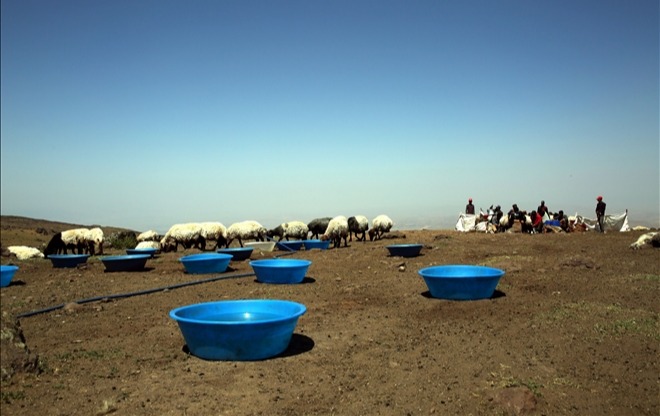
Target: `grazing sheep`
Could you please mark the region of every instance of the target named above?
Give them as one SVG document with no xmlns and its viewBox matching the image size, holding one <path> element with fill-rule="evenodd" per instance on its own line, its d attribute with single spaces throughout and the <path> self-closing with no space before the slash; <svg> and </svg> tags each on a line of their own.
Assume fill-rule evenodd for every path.
<svg viewBox="0 0 660 416">
<path fill-rule="evenodd" d="M 161 249 L 161 245 L 160 242 L 156 241 L 142 241 L 137 244 L 135 248 L 138 249 L 156 249 L 158 253 Z"/>
<path fill-rule="evenodd" d="M 184 223 L 182 224 L 176 224 L 170 227 L 170 228 L 160 242 L 162 252 L 177 251 L 178 245 L 181 244 L 184 249 L 188 249 L 194 246 L 200 247 L 203 239 L 201 235 L 202 226 L 198 223 Z"/>
<path fill-rule="evenodd" d="M 24 246 L 10 246 L 6 249 L 12 254 L 15 255 L 18 260 L 25 260 L 33 258 L 44 258 L 44 254 L 37 249 L 32 247 Z"/>
<path fill-rule="evenodd" d="M 644 234 L 640 236 L 636 242 L 632 243 L 629 247 L 636 250 L 650 244 L 651 246 L 656 248 L 660 248 L 660 232 L 650 232 Z"/>
<path fill-rule="evenodd" d="M 243 247 L 243 240 L 253 239 L 259 241 L 265 241 L 267 236 L 267 232 L 266 228 L 256 221 L 250 220 L 238 222 L 231 225 L 227 230 L 227 240 L 226 247 L 230 246 L 234 239 L 238 239 L 240 246 Z"/>
<path fill-rule="evenodd" d="M 393 221 L 386 215 L 379 215 L 372 220 L 372 228 L 368 232 L 371 241 L 378 240 L 382 238 L 383 234 L 390 231 L 393 226 Z"/>
<path fill-rule="evenodd" d="M 75 254 L 75 250 L 77 250 L 79 254 L 83 254 L 86 245 L 88 248 L 87 241 L 87 237 L 89 230 L 85 228 L 78 228 L 59 232 L 54 235 L 49 242 L 44 252 L 45 258 L 52 254 L 67 254 L 67 249 L 71 249 Z"/>
<path fill-rule="evenodd" d="M 96 227 L 89 230 L 85 233 L 85 243 L 87 250 L 90 255 L 94 255 L 97 254 L 102 255 L 103 253 L 104 233 L 100 228 Z M 98 254 L 96 249 L 98 246 Z"/>
<path fill-rule="evenodd" d="M 324 234 L 328 226 L 328 225 L 332 218 L 330 217 L 324 217 L 320 218 L 313 219 L 310 223 L 307 224 L 309 232 L 311 232 L 311 239 L 318 238 L 320 235 Z"/>
<path fill-rule="evenodd" d="M 277 241 L 282 241 L 282 239 L 286 239 L 287 241 L 291 238 L 303 240 L 306 239 L 309 231 L 308 226 L 304 223 L 300 221 L 292 221 L 281 224 L 275 228 L 268 231 L 267 234 L 268 237 L 272 238 L 276 236 L 280 239 Z"/>
<path fill-rule="evenodd" d="M 349 230 L 348 227 L 348 219 L 344 216 L 338 216 L 331 219 L 324 234 L 320 236 L 321 241 L 332 240 L 334 248 L 339 248 L 341 244 L 341 240 L 344 239 L 344 246 L 347 247 Z"/>
<path fill-rule="evenodd" d="M 200 249 L 205 250 L 207 241 L 214 241 L 216 242 L 215 246 L 213 250 L 226 244 L 227 240 L 227 229 L 222 223 L 218 222 L 204 222 L 200 224 L 201 226 L 201 232 L 200 234 L 203 239 L 200 243 L 202 248 Z"/>
<path fill-rule="evenodd" d="M 155 231 L 153 230 L 149 230 L 139 234 L 137 237 L 137 241 L 139 242 L 146 241 L 155 241 L 157 242 L 161 240 L 161 236 Z"/>
<path fill-rule="evenodd" d="M 360 215 L 348 217 L 349 237 L 349 241 L 352 241 L 352 235 L 355 234 L 357 241 L 366 241 L 366 232 L 368 231 L 369 227 L 368 219 L 364 216 Z M 357 237 L 359 233 L 361 233 L 361 237 Z"/>
</svg>

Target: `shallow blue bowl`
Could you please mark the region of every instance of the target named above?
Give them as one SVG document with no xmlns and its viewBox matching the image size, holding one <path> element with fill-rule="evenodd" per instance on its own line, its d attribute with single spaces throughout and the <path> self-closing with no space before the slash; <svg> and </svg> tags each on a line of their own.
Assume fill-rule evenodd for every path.
<svg viewBox="0 0 660 416">
<path fill-rule="evenodd" d="M 143 270 L 146 264 L 146 262 L 151 256 L 148 254 L 135 254 L 131 255 L 122 255 L 102 257 L 101 260 L 105 267 L 105 270 L 109 272 L 126 271 L 134 271 Z"/>
<path fill-rule="evenodd" d="M 277 245 L 278 249 L 286 251 L 296 251 L 300 250 L 303 246 L 303 241 L 301 240 L 292 240 L 290 241 L 283 241 L 277 242 Z"/>
<path fill-rule="evenodd" d="M 319 249 L 323 250 L 327 250 L 328 249 L 330 244 L 330 240 L 324 240 L 326 241 L 315 239 L 311 239 L 313 240 L 305 240 L 304 239 L 303 244 L 306 250 Z"/>
<path fill-rule="evenodd" d="M 242 361 L 261 360 L 275 356 L 285 351 L 291 339 L 299 317 L 307 311 L 305 305 L 291 301 L 279 300 L 228 300 L 203 303 L 180 307 L 170 311 L 169 316 L 177 322 L 181 331 L 190 353 L 200 358 L 209 360 Z"/>
<path fill-rule="evenodd" d="M 232 255 L 232 260 L 236 261 L 240 261 L 248 259 L 251 255 L 254 249 L 251 247 L 231 247 L 229 248 L 222 248 L 216 249 L 216 253 L 228 254 Z"/>
<path fill-rule="evenodd" d="M 9 286 L 15 274 L 19 267 L 14 265 L 0 265 L 0 287 L 5 287 Z"/>
<path fill-rule="evenodd" d="M 187 273 L 192 274 L 200 274 L 221 273 L 225 272 L 232 258 L 233 255 L 221 253 L 203 253 L 201 254 L 195 254 L 182 257 L 179 260 L 183 265 Z"/>
<path fill-rule="evenodd" d="M 47 259 L 51 260 L 52 264 L 54 268 L 75 268 L 79 264 L 86 263 L 89 256 L 88 254 L 66 254 L 64 255 L 48 255 Z"/>
<path fill-rule="evenodd" d="M 390 245 L 386 247 L 388 250 L 391 256 L 410 257 L 414 257 L 419 255 L 423 246 L 422 244 L 393 244 L 395 245 Z"/>
<path fill-rule="evenodd" d="M 500 279 L 505 273 L 503 270 L 495 268 L 483 266 L 463 265 L 444 265 L 425 268 L 417 271 L 423 278 L 427 286 L 432 297 L 436 298 L 456 300 L 474 300 L 491 298 L 498 284 Z"/>
<path fill-rule="evenodd" d="M 142 254 L 148 254 L 152 259 L 158 251 L 157 249 L 153 248 L 133 248 L 131 249 L 126 249 L 126 253 L 129 255 Z"/>
<path fill-rule="evenodd" d="M 264 259 L 262 260 L 254 260 L 249 263 L 253 269 L 259 282 L 279 284 L 294 284 L 302 282 L 312 261 L 301 259 Z"/>
</svg>

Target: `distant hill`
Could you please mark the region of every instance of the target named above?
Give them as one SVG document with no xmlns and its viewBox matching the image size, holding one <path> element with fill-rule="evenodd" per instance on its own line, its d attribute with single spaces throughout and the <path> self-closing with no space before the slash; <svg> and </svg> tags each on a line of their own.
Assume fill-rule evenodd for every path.
<svg viewBox="0 0 660 416">
<path fill-rule="evenodd" d="M 125 228 L 110 226 L 103 226 L 92 224 L 76 224 L 17 216 L 0 216 L 0 244 L 4 247 L 15 245 L 23 245 L 40 248 L 45 247 L 55 233 L 74 228 L 92 228 L 97 227 L 101 228 L 106 236 L 116 232 L 125 231 L 135 231 Z"/>
</svg>

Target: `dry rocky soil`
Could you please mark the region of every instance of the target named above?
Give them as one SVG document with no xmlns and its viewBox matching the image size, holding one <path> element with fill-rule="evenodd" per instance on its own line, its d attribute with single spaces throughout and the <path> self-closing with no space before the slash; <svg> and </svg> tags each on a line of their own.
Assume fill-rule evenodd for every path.
<svg viewBox="0 0 660 416">
<path fill-rule="evenodd" d="M 135 296 L 109 297 L 217 277 L 186 274 L 178 258 L 197 249 L 162 254 L 148 261 L 145 271 L 107 273 L 99 257 L 91 257 L 85 265 L 71 269 L 53 268 L 49 259 L 19 260 L 3 257 L 2 264 L 13 263 L 20 267 L 11 285 L 0 290 L 3 317 L 1 415 L 574 415 L 660 415 L 659 321 L 660 251 L 649 246 L 637 251 L 628 247 L 642 232 L 547 234 L 465 234 L 447 230 L 397 230 L 381 241 L 352 242 L 339 249 L 300 251 L 288 257 L 309 259 L 312 263 L 304 282 L 293 286 L 257 283 L 248 261 L 232 262 L 223 279 Z M 282 355 L 261 361 L 206 361 L 189 354 L 177 324 L 167 315 L 171 309 L 188 304 L 229 299 L 287 299 L 305 304 L 308 312 L 300 318 L 289 347 Z M 418 269 L 440 264 L 476 264 L 500 268 L 506 272 L 490 300 L 454 301 L 431 298 Z M 74 227 L 69 224 L 2 216 L 1 246 L 22 245 L 42 247 L 55 232 Z M 422 243 L 422 254 L 412 258 L 390 257 L 386 245 L 398 243 Z M 280 256 L 285 252 L 253 252 L 252 259 Z M 106 247 L 106 254 L 123 254 L 122 250 Z M 107 235 L 119 228 L 103 227 Z"/>
</svg>

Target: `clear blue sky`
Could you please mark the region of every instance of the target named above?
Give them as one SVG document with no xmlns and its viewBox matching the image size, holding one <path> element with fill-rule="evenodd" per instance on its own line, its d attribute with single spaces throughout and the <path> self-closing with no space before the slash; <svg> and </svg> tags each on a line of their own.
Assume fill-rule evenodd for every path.
<svg viewBox="0 0 660 416">
<path fill-rule="evenodd" d="M 1 0 L 1 213 L 85 224 L 109 225 L 163 231 L 177 222 L 257 220 L 269 228 L 281 222 L 339 215 L 390 215 L 398 228 L 452 228 L 470 196 L 478 209 L 497 204 L 534 210 L 542 198 L 552 210 L 594 218 L 595 197 L 602 194 L 611 215 L 628 209 L 632 225 L 660 226 L 659 17 L 658 0 L 482 1 L 337 1 Z"/>
</svg>

